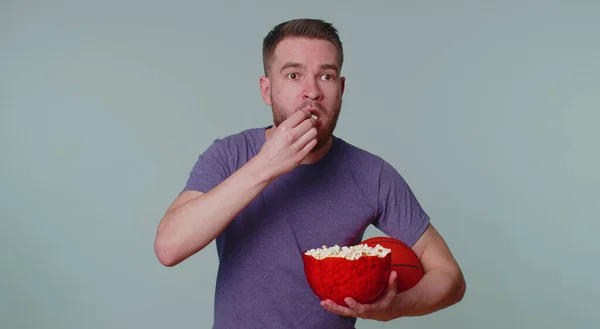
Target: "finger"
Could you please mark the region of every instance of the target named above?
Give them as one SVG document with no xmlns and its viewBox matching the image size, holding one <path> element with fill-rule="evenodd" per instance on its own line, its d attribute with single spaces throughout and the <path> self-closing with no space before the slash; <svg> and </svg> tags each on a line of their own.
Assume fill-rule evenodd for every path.
<svg viewBox="0 0 600 329">
<path fill-rule="evenodd" d="M 302 149 L 309 143 L 314 140 L 316 144 L 317 130 L 317 129 L 313 127 L 305 133 L 298 138 L 294 144 L 298 149 Z"/>
<path fill-rule="evenodd" d="M 314 148 L 317 144 L 317 140 L 318 139 L 314 138 L 300 150 L 299 155 L 301 159 L 304 159 Z"/>
<path fill-rule="evenodd" d="M 366 317 L 371 308 L 369 305 L 359 303 L 353 299 L 351 298 L 346 298 L 345 301 L 349 308 L 362 317 Z"/>
<path fill-rule="evenodd" d="M 392 271 L 389 278 L 387 294 L 386 295 L 390 296 L 393 298 L 397 293 L 397 277 L 398 275 L 396 271 Z"/>
<path fill-rule="evenodd" d="M 390 303 L 395 297 L 397 294 L 397 273 L 396 271 L 392 271 L 389 276 L 388 283 L 386 290 L 372 303 L 377 304 L 381 304 L 386 305 Z"/>
<path fill-rule="evenodd" d="M 316 120 L 311 117 L 308 117 L 295 127 L 293 128 L 292 133 L 294 140 L 298 139 L 302 136 L 304 135 L 311 130 L 311 128 L 315 127 L 316 123 Z"/>
<path fill-rule="evenodd" d="M 350 317 L 358 317 L 358 314 L 351 309 L 347 307 L 344 307 L 333 302 L 329 300 L 326 300 L 321 302 L 321 306 L 330 312 L 340 315 Z"/>
<path fill-rule="evenodd" d="M 306 110 L 302 109 L 304 110 L 298 110 L 281 124 L 280 127 L 282 127 L 285 129 L 291 129 L 295 127 L 311 116 L 311 115 L 310 111 Z"/>
<path fill-rule="evenodd" d="M 398 275 L 396 271 L 392 271 L 389 278 L 389 285 L 392 287 L 389 289 L 394 288 L 393 290 L 394 292 L 397 288 L 397 279 Z"/>
</svg>

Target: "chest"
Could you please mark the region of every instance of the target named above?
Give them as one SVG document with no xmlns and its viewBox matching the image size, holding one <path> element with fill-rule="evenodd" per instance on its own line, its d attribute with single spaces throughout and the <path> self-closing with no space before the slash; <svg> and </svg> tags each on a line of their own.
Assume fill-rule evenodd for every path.
<svg viewBox="0 0 600 329">
<path fill-rule="evenodd" d="M 296 251 L 335 245 L 344 246 L 354 245 L 360 241 L 366 229 L 371 223 L 376 214 L 377 209 L 368 197 L 364 196 L 364 190 L 351 179 L 340 176 L 328 176 L 324 174 L 288 175 L 274 181 L 243 211 L 238 220 L 232 222 L 230 229 L 238 232 L 237 236 L 247 236 L 251 233 L 255 236 L 261 236 L 265 242 L 271 238 L 278 241 L 284 240 L 288 243 L 294 244 Z"/>
</svg>

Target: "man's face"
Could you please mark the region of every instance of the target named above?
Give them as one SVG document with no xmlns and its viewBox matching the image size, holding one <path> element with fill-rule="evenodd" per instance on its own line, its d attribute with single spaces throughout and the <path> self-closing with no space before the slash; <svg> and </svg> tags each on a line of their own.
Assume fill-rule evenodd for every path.
<svg viewBox="0 0 600 329">
<path fill-rule="evenodd" d="M 274 58 L 270 66 L 268 78 L 261 77 L 261 93 L 266 104 L 272 106 L 274 125 L 278 126 L 296 111 L 303 109 L 307 109 L 318 116 L 317 124 L 318 132 L 318 143 L 313 152 L 325 144 L 334 131 L 341 108 L 345 79 L 341 77 L 335 48 L 329 41 L 323 40 L 303 38 L 285 38 L 275 49 Z"/>
</svg>

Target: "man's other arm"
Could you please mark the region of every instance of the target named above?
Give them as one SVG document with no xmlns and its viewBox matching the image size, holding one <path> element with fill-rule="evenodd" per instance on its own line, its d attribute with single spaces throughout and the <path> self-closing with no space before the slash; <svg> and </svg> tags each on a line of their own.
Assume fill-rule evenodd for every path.
<svg viewBox="0 0 600 329">
<path fill-rule="evenodd" d="M 412 288 L 397 295 L 393 303 L 393 313 L 395 317 L 418 316 L 429 314 L 448 307 L 461 301 L 466 291 L 466 283 L 462 272 L 457 262 L 451 253 L 443 238 L 431 223 L 423 234 L 412 248 L 421 261 L 425 274 L 419 283 Z"/>
</svg>

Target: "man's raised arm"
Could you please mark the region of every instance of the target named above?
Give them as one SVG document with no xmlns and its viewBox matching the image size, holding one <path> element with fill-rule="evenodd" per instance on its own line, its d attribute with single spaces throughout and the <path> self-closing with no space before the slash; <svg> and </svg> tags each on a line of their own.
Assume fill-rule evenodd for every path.
<svg viewBox="0 0 600 329">
<path fill-rule="evenodd" d="M 201 250 L 211 242 L 226 228 L 236 215 L 258 196 L 261 191 L 275 178 L 295 168 L 309 153 L 316 144 L 317 131 L 314 127 L 315 123 L 308 111 L 298 111 L 276 129 L 271 139 L 267 141 L 259 153 L 242 167 L 206 193 L 188 190 L 180 194 L 170 206 L 159 223 L 154 243 L 154 250 L 160 262 L 166 266 L 174 266 Z"/>
</svg>

